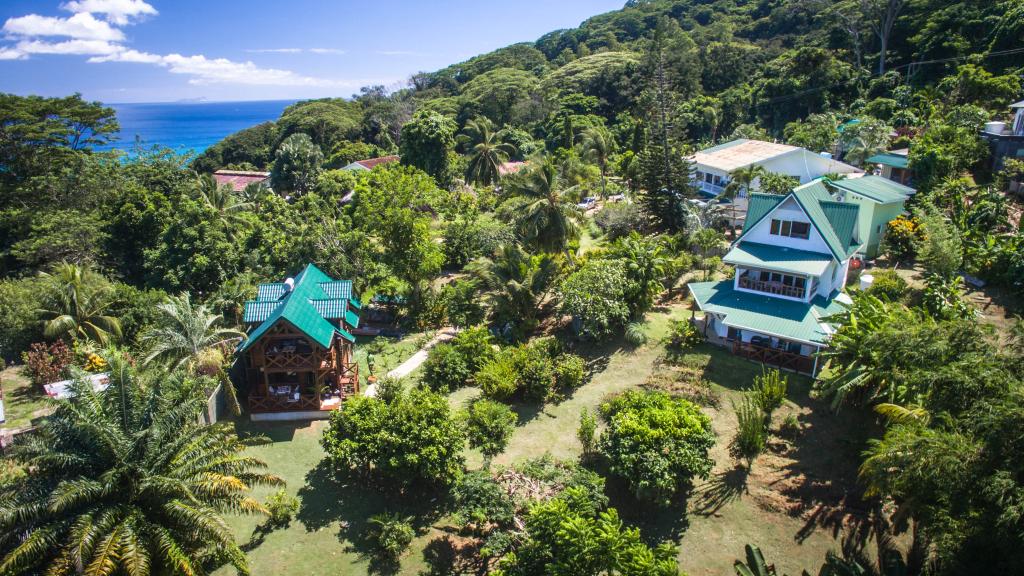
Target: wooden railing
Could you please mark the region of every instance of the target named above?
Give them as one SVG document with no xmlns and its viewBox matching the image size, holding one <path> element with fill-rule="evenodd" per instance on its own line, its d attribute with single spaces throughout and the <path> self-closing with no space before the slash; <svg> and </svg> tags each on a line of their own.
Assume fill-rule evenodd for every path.
<svg viewBox="0 0 1024 576">
<path fill-rule="evenodd" d="M 780 282 L 775 282 L 754 280 L 745 276 L 741 276 L 738 283 L 739 287 L 766 293 L 791 297 L 802 299 L 805 298 L 806 293 L 805 289 L 794 286 L 788 286 Z"/>
<path fill-rule="evenodd" d="M 781 368 L 812 375 L 814 371 L 814 362 L 813 358 L 790 352 L 786 350 L 755 345 L 738 341 L 733 341 L 733 353 L 749 359 Z"/>
<path fill-rule="evenodd" d="M 310 368 L 314 366 L 316 360 L 313 353 L 304 353 L 280 352 L 273 354 L 266 354 L 265 361 L 264 367 L 268 368 Z"/>
<path fill-rule="evenodd" d="M 248 403 L 250 412 L 270 412 L 293 411 L 304 411 L 321 410 L 321 401 L 314 395 L 301 394 L 296 401 L 293 396 L 280 396 L 276 395 L 266 396 L 249 396 Z"/>
</svg>

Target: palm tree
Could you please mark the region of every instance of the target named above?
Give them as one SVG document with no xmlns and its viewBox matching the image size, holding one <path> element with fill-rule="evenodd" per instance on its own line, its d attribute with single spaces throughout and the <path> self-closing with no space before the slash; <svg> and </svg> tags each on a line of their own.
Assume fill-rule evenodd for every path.
<svg viewBox="0 0 1024 576">
<path fill-rule="evenodd" d="M 179 369 L 184 367 L 195 368 L 197 363 L 208 350 L 222 346 L 233 338 L 244 337 L 243 333 L 237 330 L 217 327 L 222 318 L 208 310 L 206 306 L 193 303 L 186 292 L 178 296 L 170 296 L 168 302 L 156 306 L 162 315 L 157 324 L 142 335 L 142 342 L 149 348 L 149 354 L 144 358 L 144 363 L 160 362 L 174 369 Z"/>
<path fill-rule="evenodd" d="M 725 187 L 722 194 L 722 198 L 734 199 L 741 193 L 748 194 L 754 181 L 767 174 L 767 170 L 761 165 L 752 164 L 752 165 L 737 169 L 731 173 L 730 181 Z"/>
<path fill-rule="evenodd" d="M 163 372 L 148 374 L 145 383 L 122 355 L 108 352 L 111 373 L 109 389 L 99 392 L 83 380 L 73 384 L 74 397 L 60 404 L 33 435 L 29 435 L 12 450 L 12 459 L 22 466 L 25 475 L 6 487 L 0 499 L 0 550 L 7 551 L 0 560 L 1 574 L 27 574 L 31 573 L 96 575 L 205 574 L 207 562 L 225 558 L 241 573 L 248 573 L 246 558 L 222 516 L 227 513 L 267 514 L 265 507 L 246 493 L 252 485 L 283 485 L 279 478 L 262 472 L 265 463 L 244 454 L 246 446 L 227 425 L 199 426 L 196 419 L 205 404 L 200 385 L 184 380 L 176 381 Z"/>
<path fill-rule="evenodd" d="M 238 228 L 246 228 L 250 225 L 242 215 L 252 208 L 252 204 L 244 200 L 236 193 L 230 185 L 220 185 L 209 175 L 202 175 L 199 180 L 197 186 L 200 198 L 207 207 L 215 211 L 229 237 L 233 235 L 233 231 Z"/>
<path fill-rule="evenodd" d="M 517 182 L 513 192 L 516 196 L 507 204 L 507 208 L 513 215 L 517 232 L 524 242 L 544 251 L 553 252 L 565 250 L 569 242 L 579 237 L 579 213 L 575 206 L 566 200 L 566 196 L 572 189 L 561 190 L 558 166 L 549 159 L 542 162 Z"/>
<path fill-rule="evenodd" d="M 625 262 L 626 266 L 627 277 L 637 290 L 636 308 L 633 312 L 644 313 L 649 307 L 653 298 L 664 289 L 664 283 L 666 272 L 670 267 L 661 244 L 657 239 L 646 239 L 633 230 L 629 235 L 618 240 L 611 250 L 612 254 Z"/>
<path fill-rule="evenodd" d="M 602 197 L 606 197 L 606 178 L 608 161 L 610 156 L 614 151 L 616 146 L 614 138 L 608 128 L 595 126 L 583 131 L 581 145 L 585 157 L 593 160 L 599 167 L 601 174 L 602 186 L 601 193 Z"/>
<path fill-rule="evenodd" d="M 536 321 L 538 310 L 553 284 L 558 271 L 557 261 L 550 255 L 530 255 L 517 245 L 504 245 L 498 249 L 492 258 L 480 258 L 468 264 L 467 270 L 479 283 L 485 294 L 485 299 L 493 321 L 498 324 L 515 326 L 520 336 L 532 329 Z"/>
<path fill-rule="evenodd" d="M 468 121 L 460 139 L 469 146 L 469 163 L 467 168 L 466 177 L 468 181 L 487 186 L 497 182 L 500 177 L 500 168 L 517 149 L 512 144 L 500 141 L 500 133 L 494 130 L 494 126 L 489 119 L 483 117 Z"/>
<path fill-rule="evenodd" d="M 44 335 L 50 339 L 65 338 L 72 340 L 83 337 L 105 346 L 111 339 L 121 338 L 121 326 L 117 318 L 106 314 L 112 304 L 112 292 L 110 286 L 102 277 L 88 269 L 72 263 L 60 263 L 50 272 L 40 273 L 41 277 L 52 282 L 55 292 L 51 301 L 47 307 L 39 311 L 44 323 Z"/>
</svg>

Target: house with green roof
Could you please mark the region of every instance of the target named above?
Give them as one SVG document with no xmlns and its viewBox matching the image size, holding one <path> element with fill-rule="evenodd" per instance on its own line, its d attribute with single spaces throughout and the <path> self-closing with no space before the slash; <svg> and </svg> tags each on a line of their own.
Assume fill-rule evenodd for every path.
<svg viewBox="0 0 1024 576">
<path fill-rule="evenodd" d="M 806 373 L 815 373 L 818 367 L 814 353 L 826 345 L 833 328 L 823 319 L 842 310 L 842 304 L 850 301 L 843 291 L 852 259 L 862 247 L 859 203 L 837 201 L 822 179 L 795 188 L 787 195 L 751 194 L 744 229 L 722 261 L 735 267 L 734 278 L 717 282 L 701 282 L 688 284 L 697 308 L 705 314 L 701 327 L 710 340 L 730 345 L 736 353 L 764 362 Z"/>
<path fill-rule="evenodd" d="M 912 186 L 912 174 L 909 167 L 909 149 L 904 148 L 879 153 L 866 159 L 865 163 L 871 165 L 876 165 L 879 169 L 880 174 L 883 178 L 908 186 Z"/>
<path fill-rule="evenodd" d="M 872 259 L 877 257 L 887 229 L 887 224 L 905 212 L 905 202 L 915 193 L 914 189 L 881 176 L 869 175 L 864 177 L 835 180 L 823 180 L 836 200 L 842 202 L 856 203 L 860 206 L 859 225 L 859 235 L 864 244 L 858 254 L 865 258 Z"/>
<path fill-rule="evenodd" d="M 324 418 L 346 398 L 359 392 L 358 368 L 353 358 L 354 337 L 351 332 L 359 326 L 360 301 L 354 296 L 351 280 L 334 280 L 312 264 L 308 264 L 299 274 L 282 282 L 259 284 L 256 299 L 245 303 L 243 320 L 247 326 L 248 337 L 238 346 L 248 388 L 248 406 L 253 420 L 272 420 Z"/>
</svg>

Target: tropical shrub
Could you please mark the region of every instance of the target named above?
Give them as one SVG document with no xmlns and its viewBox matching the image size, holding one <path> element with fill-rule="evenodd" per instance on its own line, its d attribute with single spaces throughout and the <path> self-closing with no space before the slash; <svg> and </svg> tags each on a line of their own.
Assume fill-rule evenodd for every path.
<svg viewBox="0 0 1024 576">
<path fill-rule="evenodd" d="M 381 513 L 370 517 L 368 521 L 368 538 L 373 544 L 379 553 L 387 560 L 396 562 L 407 549 L 415 536 L 415 531 L 409 520 L 401 517 L 394 513 Z"/>
<path fill-rule="evenodd" d="M 668 338 L 667 347 L 676 352 L 680 352 L 698 345 L 704 341 L 704 337 L 699 331 L 693 323 L 687 320 L 679 320 L 671 322 L 670 331 Z"/>
<path fill-rule="evenodd" d="M 453 487 L 452 496 L 455 504 L 456 512 L 462 523 L 473 524 L 479 528 L 489 524 L 503 526 L 511 524 L 515 510 L 515 504 L 508 495 L 489 473 L 482 471 L 474 471 L 464 475 L 458 484 Z"/>
<path fill-rule="evenodd" d="M 460 388 L 465 385 L 472 373 L 466 363 L 464 357 L 454 345 L 447 343 L 441 343 L 433 347 L 429 352 L 423 367 L 424 372 L 423 379 L 431 389 L 438 391 L 445 392 Z"/>
<path fill-rule="evenodd" d="M 540 402 L 546 401 L 552 393 L 555 383 L 556 374 L 554 361 L 542 346 L 527 345 L 519 349 L 515 355 L 517 362 L 517 370 L 518 374 L 517 385 L 524 398 L 531 401 Z"/>
<path fill-rule="evenodd" d="M 57 340 L 49 345 L 39 342 L 32 344 L 29 350 L 22 355 L 26 373 L 32 383 L 40 387 L 63 379 L 69 376 L 68 369 L 73 359 L 73 354 L 71 350 L 63 340 Z"/>
<path fill-rule="evenodd" d="M 31 343 L 42 339 L 42 328 L 39 322 L 39 312 L 41 299 L 36 278 L 0 280 L 0 358 L 11 359 L 20 357 L 21 353 L 27 350 Z"/>
<path fill-rule="evenodd" d="M 555 359 L 555 383 L 558 388 L 565 390 L 574 390 L 582 385 L 584 380 L 586 367 L 585 362 L 580 356 L 573 354 L 562 354 Z"/>
<path fill-rule="evenodd" d="M 631 203 L 621 202 L 617 203 L 606 203 L 594 216 L 594 221 L 610 241 L 626 236 L 631 232 L 640 230 L 644 223 L 644 217 L 638 205 Z"/>
<path fill-rule="evenodd" d="M 463 360 L 470 372 L 474 373 L 496 355 L 494 339 L 486 327 L 481 325 L 463 330 L 451 341 L 451 346 L 462 356 Z"/>
<path fill-rule="evenodd" d="M 916 247 L 923 235 L 920 222 L 916 217 L 900 216 L 887 223 L 885 236 L 883 242 L 885 252 L 895 261 L 904 262 L 913 258 L 916 254 Z"/>
<path fill-rule="evenodd" d="M 745 395 L 739 403 L 733 403 L 733 407 L 737 417 L 737 430 L 730 447 L 731 451 L 735 456 L 747 459 L 748 465 L 764 450 L 767 439 L 767 432 L 765 415 L 756 396 Z"/>
<path fill-rule="evenodd" d="M 779 370 L 774 368 L 763 371 L 761 375 L 755 376 L 751 392 L 756 403 L 764 413 L 766 421 L 770 422 L 771 416 L 785 401 L 787 389 L 787 378 L 783 376 Z"/>
<path fill-rule="evenodd" d="M 539 574 L 566 576 L 577 574 L 642 574 L 656 576 L 674 576 L 678 574 L 675 548 L 667 544 L 652 549 L 645 544 L 637 528 L 625 528 L 615 509 L 603 510 L 588 499 L 587 494 L 578 488 L 569 488 L 557 497 L 538 503 L 532 507 L 526 520 L 526 533 L 509 554 L 502 558 L 493 574 L 500 576 L 523 576 Z"/>
<path fill-rule="evenodd" d="M 607 338 L 617 329 L 624 326 L 629 316 L 629 307 L 625 297 L 626 281 L 627 283 L 625 262 L 618 260 L 590 260 L 566 278 L 561 287 L 562 312 L 572 316 L 579 325 L 579 333 L 583 336 L 599 340 Z"/>
<path fill-rule="evenodd" d="M 343 403 L 341 409 L 332 413 L 329 425 L 320 441 L 336 468 L 343 472 L 351 472 L 391 484 L 401 489 L 416 487 L 445 487 L 457 482 L 462 472 L 464 460 L 461 454 L 465 441 L 465 432 L 452 415 L 447 397 L 424 389 L 416 389 L 400 394 L 390 402 L 371 397 L 356 396 Z"/>
<path fill-rule="evenodd" d="M 880 270 L 871 272 L 874 280 L 867 292 L 877 297 L 884 298 L 892 302 L 899 302 L 904 298 L 909 290 L 909 284 L 894 270 Z"/>
<path fill-rule="evenodd" d="M 483 397 L 470 402 L 465 414 L 467 434 L 470 447 L 480 450 L 484 457 L 485 466 L 489 466 L 491 459 L 504 451 L 514 431 L 518 416 L 506 405 Z"/>
<path fill-rule="evenodd" d="M 715 440 L 710 420 L 695 404 L 685 400 L 672 398 L 664 393 L 631 391 L 601 405 L 601 414 L 608 424 L 599 441 L 599 449 L 608 460 L 610 472 L 626 481 L 639 500 L 660 505 L 667 505 L 677 493 L 695 477 L 702 478 L 707 476 L 714 464 L 708 453 Z"/>
<path fill-rule="evenodd" d="M 632 322 L 627 325 L 624 335 L 625 341 L 632 346 L 637 347 L 643 345 L 648 341 L 648 337 L 646 333 L 644 324 L 641 322 Z"/>
<path fill-rule="evenodd" d="M 597 421 L 592 411 L 585 408 L 581 411 L 579 425 L 577 429 L 577 437 L 581 444 L 584 455 L 588 455 L 593 452 L 595 444 L 595 435 L 597 427 Z"/>
<path fill-rule="evenodd" d="M 944 276 L 937 274 L 928 274 L 925 279 L 926 285 L 922 298 L 922 305 L 933 317 L 945 319 L 968 319 L 977 316 L 977 311 L 964 297 L 962 286 L 963 282 L 959 276 Z"/>
<path fill-rule="evenodd" d="M 476 384 L 481 388 L 482 392 L 486 397 L 498 400 L 505 400 L 511 398 L 518 390 L 518 376 L 515 361 L 511 353 L 503 352 L 483 366 L 475 375 Z"/>
<path fill-rule="evenodd" d="M 269 522 L 274 526 L 280 526 L 287 527 L 299 509 L 299 500 L 282 488 L 267 498 L 265 506 L 269 514 Z"/>
</svg>

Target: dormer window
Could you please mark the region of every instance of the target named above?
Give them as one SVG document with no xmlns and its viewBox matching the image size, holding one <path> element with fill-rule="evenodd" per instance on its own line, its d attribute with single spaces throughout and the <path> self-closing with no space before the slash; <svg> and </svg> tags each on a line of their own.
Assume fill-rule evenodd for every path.
<svg viewBox="0 0 1024 576">
<path fill-rule="evenodd" d="M 785 236 L 789 237 L 805 239 L 809 239 L 810 224 L 806 222 L 784 220 L 772 219 L 771 223 L 770 232 L 773 235 Z"/>
</svg>

